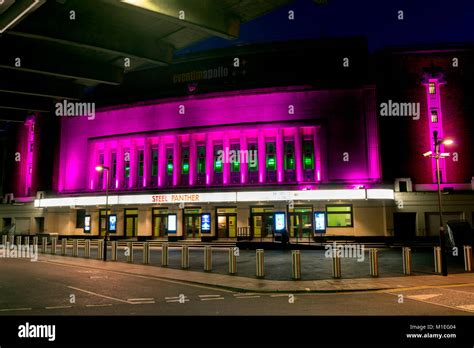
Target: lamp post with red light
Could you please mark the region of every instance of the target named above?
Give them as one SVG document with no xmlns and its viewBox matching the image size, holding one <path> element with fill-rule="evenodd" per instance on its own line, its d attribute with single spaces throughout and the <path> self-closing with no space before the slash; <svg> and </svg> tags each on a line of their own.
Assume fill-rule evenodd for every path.
<svg viewBox="0 0 474 348">
<path fill-rule="evenodd" d="M 441 186 L 440 167 L 439 162 L 440 158 L 445 158 L 450 156 L 450 153 L 444 152 L 440 152 L 440 145 L 449 145 L 453 144 L 453 140 L 449 139 L 438 139 L 438 132 L 434 130 L 433 134 L 434 142 L 434 151 L 429 151 L 423 154 L 423 156 L 428 157 L 434 158 L 436 161 L 436 167 L 437 183 L 438 195 L 439 217 L 439 224 L 440 228 L 439 233 L 440 240 L 441 258 L 441 269 L 443 277 L 448 275 L 447 262 L 446 248 L 445 231 L 443 222 L 442 211 L 441 190 Z"/>
</svg>

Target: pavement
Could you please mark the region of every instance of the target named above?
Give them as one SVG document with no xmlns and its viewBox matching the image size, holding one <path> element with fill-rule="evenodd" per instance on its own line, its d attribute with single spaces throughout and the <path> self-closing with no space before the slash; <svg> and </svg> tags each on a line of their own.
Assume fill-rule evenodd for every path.
<svg viewBox="0 0 474 348">
<path fill-rule="evenodd" d="M 340 279 L 294 280 L 275 280 L 235 275 L 229 275 L 218 273 L 176 269 L 154 265 L 145 265 L 111 261 L 105 262 L 101 260 L 74 257 L 39 254 L 39 261 L 53 264 L 66 265 L 140 276 L 153 277 L 159 279 L 175 280 L 185 283 L 202 285 L 242 292 L 257 292 L 262 293 L 289 292 L 293 293 L 316 292 L 340 292 L 369 291 L 410 288 L 418 288 L 452 286 L 459 286 L 474 283 L 474 273 L 452 273 L 445 277 L 436 274 L 424 275 L 373 277 L 367 276 L 358 278 Z"/>
</svg>

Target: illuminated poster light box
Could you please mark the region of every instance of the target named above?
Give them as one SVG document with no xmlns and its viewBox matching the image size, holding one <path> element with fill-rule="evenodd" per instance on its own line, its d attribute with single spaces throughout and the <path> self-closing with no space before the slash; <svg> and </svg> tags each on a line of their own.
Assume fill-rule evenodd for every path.
<svg viewBox="0 0 474 348">
<path fill-rule="evenodd" d="M 325 233 L 326 231 L 326 216 L 325 212 L 323 212 L 319 211 L 314 213 L 315 228 L 315 232 L 318 233 Z"/>
<path fill-rule="evenodd" d="M 280 233 L 284 232 L 286 229 L 286 224 L 285 213 L 281 212 L 278 212 L 274 214 L 274 222 L 275 232 Z"/>
<path fill-rule="evenodd" d="M 108 231 L 114 233 L 117 231 L 117 215 L 115 214 L 113 214 L 108 216 Z"/>
<path fill-rule="evenodd" d="M 201 216 L 201 233 L 210 233 L 211 231 L 211 214 L 207 213 L 203 213 Z"/>
<path fill-rule="evenodd" d="M 84 222 L 84 233 L 90 233 L 91 231 L 91 215 L 85 215 Z"/>
<path fill-rule="evenodd" d="M 170 233 L 172 234 L 177 232 L 177 215 L 175 214 L 169 214 L 168 217 L 168 224 L 167 228 L 169 235 Z"/>
</svg>

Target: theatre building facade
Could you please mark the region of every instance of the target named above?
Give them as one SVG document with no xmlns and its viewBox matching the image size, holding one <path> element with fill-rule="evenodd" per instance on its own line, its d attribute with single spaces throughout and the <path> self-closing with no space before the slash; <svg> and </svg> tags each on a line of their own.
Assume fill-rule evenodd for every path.
<svg viewBox="0 0 474 348">
<path fill-rule="evenodd" d="M 112 236 L 181 239 L 205 239 L 246 237 L 261 238 L 274 238 L 276 231 L 286 230 L 291 238 L 312 238 L 322 233 L 334 235 L 385 235 L 384 219 L 386 203 L 393 204 L 393 190 L 380 186 L 381 175 L 379 145 L 375 107 L 375 89 L 371 86 L 340 90 L 320 91 L 305 87 L 294 86 L 224 92 L 190 97 L 165 99 L 150 102 L 104 109 L 98 112 L 93 120 L 82 117 L 64 119 L 61 123 L 61 139 L 58 170 L 58 192 L 54 197 L 40 196 L 35 201 L 35 207 L 44 211 L 45 231 L 69 235 L 100 235 L 105 233 L 107 218 Z"/>
</svg>

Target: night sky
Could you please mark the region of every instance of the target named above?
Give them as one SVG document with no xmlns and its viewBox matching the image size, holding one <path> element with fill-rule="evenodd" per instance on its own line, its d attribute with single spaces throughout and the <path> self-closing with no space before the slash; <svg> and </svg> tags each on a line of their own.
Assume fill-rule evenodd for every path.
<svg viewBox="0 0 474 348">
<path fill-rule="evenodd" d="M 474 42 L 474 0 L 327 0 L 327 5 L 318 5 L 312 0 L 296 0 L 290 4 L 242 25 L 240 36 L 237 40 L 228 40 L 217 38 L 209 39 L 177 52 L 177 55 L 193 52 L 249 43 L 253 43 L 342 36 L 350 36 L 359 35 L 367 37 L 370 51 L 374 51 L 387 46 L 428 45 L 437 44 Z M 293 10 L 295 14 L 295 21 L 288 20 L 288 10 Z M 404 11 L 404 20 L 398 20 L 398 10 Z"/>
</svg>

